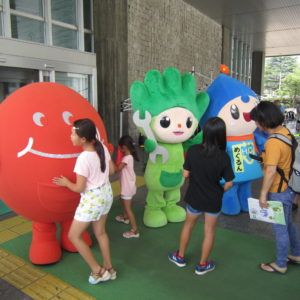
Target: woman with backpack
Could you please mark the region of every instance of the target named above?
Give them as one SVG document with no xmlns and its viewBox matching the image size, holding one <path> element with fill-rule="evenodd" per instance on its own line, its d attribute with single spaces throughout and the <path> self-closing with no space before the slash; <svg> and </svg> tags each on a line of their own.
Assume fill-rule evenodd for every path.
<svg viewBox="0 0 300 300">
<path fill-rule="evenodd" d="M 287 262 L 300 265 L 300 242 L 298 233 L 296 227 L 292 221 L 292 204 L 295 194 L 288 186 L 287 180 L 283 179 L 278 170 L 281 169 L 285 178 L 289 179 L 293 155 L 292 147 L 278 138 L 273 137 L 269 137 L 265 145 L 265 151 L 262 156 L 264 168 L 264 173 L 263 182 L 260 193 L 259 201 L 262 208 L 268 208 L 267 200 L 280 201 L 283 205 L 286 225 L 272 224 L 275 235 L 276 245 L 276 258 L 275 262 L 260 264 L 259 266 L 261 270 L 271 273 L 284 274 L 287 272 Z M 276 134 L 284 136 L 292 141 L 292 136 L 287 128 L 283 127 L 284 115 L 276 105 L 271 102 L 261 101 L 250 113 L 251 119 L 255 121 L 259 129 L 266 131 L 269 136 Z"/>
</svg>

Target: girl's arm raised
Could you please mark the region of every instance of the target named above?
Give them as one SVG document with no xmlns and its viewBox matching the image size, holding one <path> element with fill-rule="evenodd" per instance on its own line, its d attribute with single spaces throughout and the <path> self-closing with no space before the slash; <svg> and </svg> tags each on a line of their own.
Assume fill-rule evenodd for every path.
<svg viewBox="0 0 300 300">
<path fill-rule="evenodd" d="M 65 176 L 57 177 L 53 178 L 53 182 L 57 185 L 62 186 L 64 186 L 70 189 L 71 191 L 79 193 L 83 192 L 85 188 L 86 184 L 86 177 L 76 174 L 76 183 L 71 182 L 68 178 L 64 177 Z"/>
</svg>

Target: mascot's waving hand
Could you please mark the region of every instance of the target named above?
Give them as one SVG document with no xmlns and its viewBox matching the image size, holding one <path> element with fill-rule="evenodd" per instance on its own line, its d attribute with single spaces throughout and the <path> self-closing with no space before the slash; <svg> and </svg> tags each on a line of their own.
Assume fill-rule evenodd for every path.
<svg viewBox="0 0 300 300">
<path fill-rule="evenodd" d="M 209 104 L 209 96 L 205 93 L 196 94 L 196 85 L 195 78 L 190 74 L 181 74 L 176 68 L 166 68 L 162 74 L 157 70 L 152 70 L 147 73 L 143 82 L 137 81 L 131 86 L 130 95 L 134 111 L 133 119 L 135 124 L 146 138 L 145 145 L 145 149 L 149 154 L 149 158 L 145 172 L 145 179 L 148 189 L 148 193 L 146 201 L 146 206 L 144 214 L 144 224 L 149 227 L 161 227 L 167 224 L 167 222 L 181 222 L 185 220 L 185 210 L 176 204 L 180 199 L 180 188 L 184 181 L 182 175 L 184 158 L 183 151 L 183 143 L 193 144 L 202 142 L 202 132 L 195 135 L 199 121 Z"/>
</svg>

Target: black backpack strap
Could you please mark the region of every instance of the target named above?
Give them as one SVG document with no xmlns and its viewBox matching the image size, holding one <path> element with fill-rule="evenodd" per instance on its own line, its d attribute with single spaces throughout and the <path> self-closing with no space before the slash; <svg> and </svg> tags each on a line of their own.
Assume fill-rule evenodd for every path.
<svg viewBox="0 0 300 300">
<path fill-rule="evenodd" d="M 279 174 L 280 176 L 280 180 L 278 188 L 277 193 L 280 193 L 282 188 L 283 182 L 286 182 L 288 185 L 288 180 L 286 178 L 284 174 L 283 169 L 282 169 L 278 167 L 277 166 L 276 170 Z"/>
</svg>

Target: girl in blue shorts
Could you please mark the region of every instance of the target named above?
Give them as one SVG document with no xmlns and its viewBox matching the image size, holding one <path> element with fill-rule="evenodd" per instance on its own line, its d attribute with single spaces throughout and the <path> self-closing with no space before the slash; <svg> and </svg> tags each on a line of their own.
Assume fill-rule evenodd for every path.
<svg viewBox="0 0 300 300">
<path fill-rule="evenodd" d="M 71 140 L 74 146 L 80 146 L 84 149 L 77 159 L 74 170 L 76 174 L 76 182 L 74 183 L 64 176 L 54 178 L 53 182 L 58 185 L 67 187 L 72 191 L 77 192 L 81 194 L 80 202 L 76 210 L 72 224 L 69 233 L 69 238 L 83 258 L 91 268 L 91 273 L 88 280 L 90 284 L 97 284 L 97 283 L 116 279 L 116 272 L 112 266 L 110 255 L 109 239 L 105 229 L 106 220 L 113 201 L 113 196 L 111 186 L 109 180 L 109 175 L 113 173 L 115 168 L 107 149 L 96 137 L 97 131 L 93 122 L 89 119 L 81 119 L 74 122 L 71 135 Z M 103 267 L 98 263 L 91 250 L 82 238 L 82 234 L 91 223 L 101 251 L 103 261 Z"/>
<path fill-rule="evenodd" d="M 182 267 L 186 266 L 185 253 L 192 231 L 201 214 L 204 214 L 205 219 L 204 226 L 204 238 L 202 242 L 202 249 L 199 262 L 196 266 L 195 273 L 199 276 L 215 269 L 215 262 L 208 260 L 214 244 L 215 231 L 218 218 L 221 212 L 222 200 L 223 193 L 229 189 L 233 184 L 234 175 L 229 157 L 225 151 L 226 147 L 226 126 L 223 120 L 218 117 L 213 117 L 206 122 L 203 129 L 203 143 L 192 146 L 188 151 L 184 165 L 183 176 L 189 180 L 189 185 L 184 199 L 187 204 L 186 206 L 187 216 L 181 232 L 179 248 L 177 252 L 168 254 L 168 259 L 178 266 Z M 226 183 L 222 186 L 220 181 L 223 177 Z"/>
</svg>

